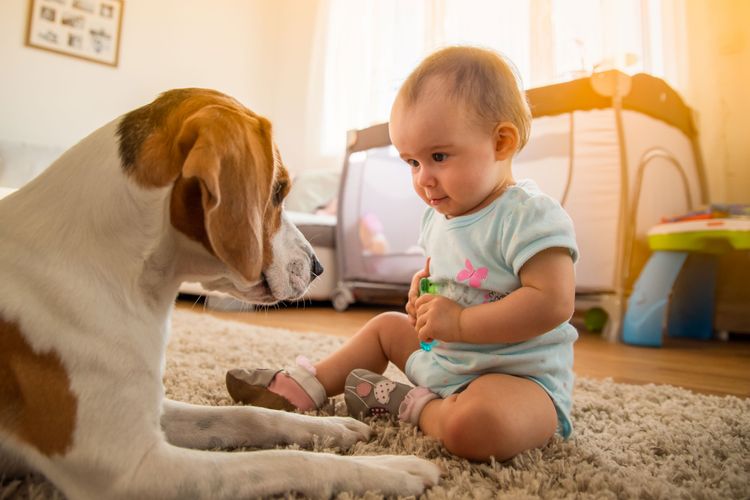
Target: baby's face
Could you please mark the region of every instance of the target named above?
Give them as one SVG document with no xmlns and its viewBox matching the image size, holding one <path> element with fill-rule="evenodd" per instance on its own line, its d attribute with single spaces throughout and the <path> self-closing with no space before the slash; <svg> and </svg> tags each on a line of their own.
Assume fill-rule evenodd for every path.
<svg viewBox="0 0 750 500">
<path fill-rule="evenodd" d="M 447 218 L 470 214 L 489 204 L 502 191 L 501 187 L 506 177 L 509 162 L 498 161 L 493 130 L 484 130 L 473 121 L 467 111 L 439 91 L 433 93 L 429 87 L 415 104 L 405 105 L 399 98 L 394 105 L 389 126 L 391 139 L 403 159 L 410 165 L 414 190 L 425 202 Z"/>
</svg>

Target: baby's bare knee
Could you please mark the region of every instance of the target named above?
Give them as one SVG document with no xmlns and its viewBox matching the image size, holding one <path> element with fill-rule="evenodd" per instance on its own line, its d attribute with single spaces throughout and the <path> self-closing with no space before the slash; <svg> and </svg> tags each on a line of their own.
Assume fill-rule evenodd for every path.
<svg viewBox="0 0 750 500">
<path fill-rule="evenodd" d="M 396 312 L 384 312 L 370 319 L 360 331 L 360 332 L 371 335 L 376 335 L 380 337 L 387 334 L 405 323 L 408 323 L 408 318 L 406 315 Z"/>
<path fill-rule="evenodd" d="M 454 404 L 451 412 L 446 410 L 442 428 L 442 437 L 443 445 L 453 454 L 467 458 L 480 459 L 487 459 L 482 451 L 485 447 L 488 434 L 493 432 L 488 428 L 481 425 L 483 419 L 477 414 L 469 411 L 464 407 Z"/>
<path fill-rule="evenodd" d="M 418 348 L 418 341 L 416 333 L 409 320 L 407 315 L 396 312 L 386 312 L 378 315 L 370 320 L 362 331 L 363 334 L 372 335 L 376 337 L 384 353 L 390 361 L 403 370 L 405 365 L 406 360 L 413 351 Z"/>
<path fill-rule="evenodd" d="M 387 311 L 376 316 L 374 319 L 384 323 L 385 324 L 396 324 L 401 325 L 408 322 L 408 317 L 406 314 L 394 311 Z"/>
<path fill-rule="evenodd" d="M 453 411 L 445 414 L 442 430 L 442 441 L 447 450 L 455 455 L 473 460 L 486 461 L 492 456 L 501 461 L 511 458 L 521 451 L 516 449 L 514 440 L 510 434 L 510 428 L 499 413 L 493 411 L 485 405 L 454 405 Z"/>
</svg>

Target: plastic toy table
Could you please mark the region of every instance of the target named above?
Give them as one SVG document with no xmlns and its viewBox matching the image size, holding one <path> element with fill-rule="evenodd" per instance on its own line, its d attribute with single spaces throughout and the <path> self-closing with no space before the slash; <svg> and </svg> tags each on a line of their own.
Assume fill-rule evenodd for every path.
<svg viewBox="0 0 750 500">
<path fill-rule="evenodd" d="M 674 337 L 688 337 L 709 340 L 713 334 L 714 299 L 719 255 L 729 251 L 750 249 L 750 219 L 715 218 L 700 220 L 690 220 L 657 225 L 648 232 L 648 241 L 653 253 L 636 282 L 629 300 L 623 324 L 622 340 L 626 343 L 647 346 L 661 346 L 665 313 L 669 302 L 669 316 L 666 323 L 668 334 Z M 673 291 L 673 287 L 679 275 L 683 285 Z"/>
</svg>

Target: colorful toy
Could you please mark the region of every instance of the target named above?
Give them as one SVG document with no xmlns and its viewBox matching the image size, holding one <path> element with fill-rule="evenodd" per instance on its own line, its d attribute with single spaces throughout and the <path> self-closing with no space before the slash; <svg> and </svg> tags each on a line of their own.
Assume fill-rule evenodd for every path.
<svg viewBox="0 0 750 500">
<path fill-rule="evenodd" d="M 428 294 L 439 294 L 439 286 L 433 283 L 427 278 L 422 278 L 419 283 L 419 295 Z M 433 346 L 437 344 L 436 339 L 430 342 L 420 341 L 422 349 L 429 352 Z"/>
<path fill-rule="evenodd" d="M 378 216 L 373 213 L 366 213 L 359 219 L 359 236 L 363 251 L 365 255 L 383 255 L 389 253 L 389 244 L 384 233 L 384 227 Z"/>
</svg>

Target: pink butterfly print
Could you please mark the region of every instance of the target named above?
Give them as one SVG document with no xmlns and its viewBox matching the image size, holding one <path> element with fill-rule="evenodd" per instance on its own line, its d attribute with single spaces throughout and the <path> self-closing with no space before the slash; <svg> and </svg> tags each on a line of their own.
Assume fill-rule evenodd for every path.
<svg viewBox="0 0 750 500">
<path fill-rule="evenodd" d="M 469 286 L 480 289 L 482 281 L 486 279 L 488 275 L 488 268 L 484 267 L 481 267 L 475 270 L 469 259 L 466 259 L 465 264 L 466 268 L 458 272 L 456 279 L 459 281 L 469 280 Z"/>
</svg>

